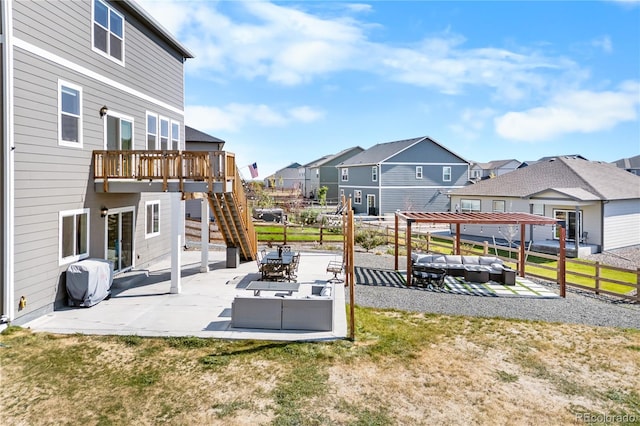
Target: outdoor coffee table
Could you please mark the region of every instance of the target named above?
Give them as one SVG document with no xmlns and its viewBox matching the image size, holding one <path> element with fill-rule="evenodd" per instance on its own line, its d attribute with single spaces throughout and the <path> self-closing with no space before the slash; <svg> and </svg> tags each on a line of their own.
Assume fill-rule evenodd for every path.
<svg viewBox="0 0 640 426">
<path fill-rule="evenodd" d="M 254 296 L 259 296 L 261 291 L 273 291 L 277 292 L 280 291 L 287 292 L 290 296 L 294 292 L 298 292 L 300 284 L 295 282 L 264 281 L 252 281 L 247 285 L 246 290 L 254 290 Z"/>
<path fill-rule="evenodd" d="M 466 266 L 464 270 L 464 277 L 465 281 L 483 283 L 489 282 L 489 269 L 481 266 Z"/>
</svg>

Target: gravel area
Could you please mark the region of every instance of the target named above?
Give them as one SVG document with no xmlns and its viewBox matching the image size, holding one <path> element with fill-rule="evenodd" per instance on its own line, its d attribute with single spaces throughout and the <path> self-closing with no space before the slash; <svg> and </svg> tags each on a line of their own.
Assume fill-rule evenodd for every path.
<svg viewBox="0 0 640 426">
<path fill-rule="evenodd" d="M 571 289 L 567 289 L 567 298 L 541 299 L 518 297 L 484 297 L 467 295 L 447 294 L 428 291 L 417 287 L 400 287 L 357 285 L 355 293 L 356 305 L 379 308 L 390 308 L 409 311 L 435 313 L 440 314 L 506 318 L 592 325 L 599 326 L 640 329 L 640 304 Z M 356 251 L 354 261 L 355 267 L 394 269 L 394 257 L 389 255 L 360 252 Z M 612 255 L 620 262 L 615 264 L 622 267 L 629 267 L 629 262 L 637 268 L 640 263 L 640 249 L 632 249 L 627 252 Z M 557 284 L 541 282 L 544 284 L 557 291 Z"/>
</svg>

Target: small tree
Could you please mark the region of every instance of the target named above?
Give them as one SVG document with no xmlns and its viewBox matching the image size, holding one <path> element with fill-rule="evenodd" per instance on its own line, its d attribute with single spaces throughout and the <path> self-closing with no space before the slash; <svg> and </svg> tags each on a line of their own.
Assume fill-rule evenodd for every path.
<svg viewBox="0 0 640 426">
<path fill-rule="evenodd" d="M 318 189 L 318 195 L 319 201 L 321 206 L 326 206 L 326 198 L 328 190 L 328 188 L 327 186 L 323 186 Z"/>
<path fill-rule="evenodd" d="M 377 232 L 373 230 L 361 230 L 356 233 L 355 238 L 355 243 L 362 247 L 368 252 L 373 248 L 382 245 L 386 243 L 385 237 L 381 235 Z"/>
</svg>

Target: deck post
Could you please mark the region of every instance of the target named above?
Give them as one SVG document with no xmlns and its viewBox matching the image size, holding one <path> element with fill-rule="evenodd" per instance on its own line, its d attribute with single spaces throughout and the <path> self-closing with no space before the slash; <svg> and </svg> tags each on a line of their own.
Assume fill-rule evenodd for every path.
<svg viewBox="0 0 640 426">
<path fill-rule="evenodd" d="M 407 286 L 412 286 L 412 243 L 411 239 L 412 227 L 412 220 L 407 219 L 406 224 L 406 234 L 405 238 L 407 255 L 406 262 L 406 280 Z"/>
<path fill-rule="evenodd" d="M 172 194 L 171 205 L 171 282 L 170 293 L 175 294 L 179 294 L 181 291 L 181 254 L 183 246 L 182 241 L 182 230 L 180 226 L 181 220 L 181 199 L 180 194 Z"/>
<path fill-rule="evenodd" d="M 201 198 L 201 259 L 200 272 L 205 273 L 209 271 L 208 268 L 209 240 L 209 204 L 207 198 Z"/>
</svg>

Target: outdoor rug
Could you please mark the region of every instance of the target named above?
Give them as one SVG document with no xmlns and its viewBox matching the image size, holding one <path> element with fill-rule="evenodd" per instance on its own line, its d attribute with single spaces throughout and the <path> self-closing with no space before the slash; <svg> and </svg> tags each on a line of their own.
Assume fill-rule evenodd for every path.
<svg viewBox="0 0 640 426">
<path fill-rule="evenodd" d="M 429 288 L 421 286 L 412 286 L 413 289 L 419 290 L 443 293 L 479 296 L 488 297 L 524 297 L 547 298 L 556 298 L 560 296 L 548 288 L 525 278 L 517 277 L 516 284 L 512 286 L 508 286 L 492 281 L 485 283 L 479 283 L 467 282 L 461 277 L 446 276 L 445 280 L 445 284 L 444 288 Z M 359 285 L 382 286 L 388 287 L 407 288 L 406 283 L 406 271 L 398 271 L 382 269 L 355 267 L 355 283 Z"/>
</svg>

